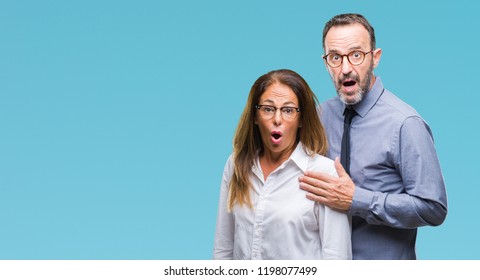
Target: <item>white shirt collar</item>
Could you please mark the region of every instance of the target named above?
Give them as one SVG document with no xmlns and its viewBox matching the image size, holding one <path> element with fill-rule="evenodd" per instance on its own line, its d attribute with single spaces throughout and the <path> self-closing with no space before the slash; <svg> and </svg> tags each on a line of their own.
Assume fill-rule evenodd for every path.
<svg viewBox="0 0 480 280">
<path fill-rule="evenodd" d="M 308 169 L 307 168 L 310 156 L 306 154 L 305 149 L 303 143 L 299 142 L 296 147 L 295 149 L 287 160 L 281 164 L 279 168 L 281 168 L 286 165 L 289 161 L 293 161 L 297 166 L 300 169 L 304 172 Z M 253 173 L 257 175 L 260 178 L 262 178 L 261 174 L 263 174 L 260 165 L 259 161 L 259 157 L 257 155 L 257 157 L 252 168 Z"/>
<path fill-rule="evenodd" d="M 299 142 L 297 146 L 291 155 L 289 159 L 290 160 L 292 160 L 304 173 L 307 169 L 308 163 L 310 156 L 305 152 L 305 148 L 303 144 L 304 143 Z"/>
</svg>

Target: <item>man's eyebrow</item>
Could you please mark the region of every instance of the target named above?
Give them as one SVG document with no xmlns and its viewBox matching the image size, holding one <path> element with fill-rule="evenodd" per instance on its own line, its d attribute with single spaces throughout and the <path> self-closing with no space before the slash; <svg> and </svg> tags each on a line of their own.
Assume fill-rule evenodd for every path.
<svg viewBox="0 0 480 280">
<path fill-rule="evenodd" d="M 358 50 L 362 50 L 362 47 L 360 46 L 351 46 L 353 47 L 349 47 L 347 53 L 344 54 L 346 54 L 350 53 L 352 51 Z M 341 54 L 341 52 L 339 50 L 335 49 L 330 49 L 330 50 L 327 54 L 335 53 L 336 54 Z"/>
<path fill-rule="evenodd" d="M 358 50 L 362 50 L 362 47 L 360 46 L 355 46 L 351 47 L 348 49 L 350 53 L 350 51 Z"/>
</svg>

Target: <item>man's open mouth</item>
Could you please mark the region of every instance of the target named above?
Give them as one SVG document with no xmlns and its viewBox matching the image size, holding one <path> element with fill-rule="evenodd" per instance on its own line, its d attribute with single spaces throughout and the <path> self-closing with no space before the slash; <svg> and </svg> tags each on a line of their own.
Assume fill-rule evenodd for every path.
<svg viewBox="0 0 480 280">
<path fill-rule="evenodd" d="M 356 83 L 357 82 L 353 80 L 350 80 L 343 82 L 343 86 L 347 87 L 354 86 Z"/>
</svg>

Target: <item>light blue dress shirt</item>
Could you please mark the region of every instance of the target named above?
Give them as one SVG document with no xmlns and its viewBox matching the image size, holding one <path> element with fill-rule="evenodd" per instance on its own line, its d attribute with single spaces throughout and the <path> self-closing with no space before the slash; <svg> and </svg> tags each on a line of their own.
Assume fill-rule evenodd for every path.
<svg viewBox="0 0 480 280">
<path fill-rule="evenodd" d="M 360 103 L 353 106 L 358 115 L 353 118 L 350 134 L 351 159 L 350 173 L 356 187 L 349 215 L 353 216 L 352 229 L 352 247 L 354 259 L 416 259 L 415 247 L 417 227 L 428 225 L 435 226 L 443 222 L 447 213 L 447 199 L 444 181 L 434 145 L 432 134 L 429 127 L 416 111 L 389 91 L 385 89 L 380 78 L 376 77 L 375 84 Z M 340 157 L 343 129 L 343 114 L 345 106 L 337 96 L 321 104 L 321 119 L 325 127 L 329 142 L 328 158 Z"/>
</svg>

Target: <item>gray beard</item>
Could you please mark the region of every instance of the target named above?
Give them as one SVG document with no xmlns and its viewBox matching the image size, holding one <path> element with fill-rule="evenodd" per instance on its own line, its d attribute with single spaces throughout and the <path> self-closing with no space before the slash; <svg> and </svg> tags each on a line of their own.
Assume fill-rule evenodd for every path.
<svg viewBox="0 0 480 280">
<path fill-rule="evenodd" d="M 354 95 L 354 96 L 353 100 L 347 100 L 346 96 L 340 92 L 339 87 L 337 87 L 337 94 L 342 102 L 343 103 L 348 106 L 351 106 L 360 103 L 363 99 L 363 98 L 368 91 L 373 77 L 373 62 L 370 66 L 366 79 L 366 83 L 362 86 L 360 88 Z"/>
<path fill-rule="evenodd" d="M 360 89 L 357 93 L 356 92 L 352 101 L 352 99 L 348 100 L 347 99 L 343 94 L 338 91 L 337 92 L 338 95 L 340 99 L 346 106 L 351 106 L 360 103 L 363 99 L 363 97 L 365 93 L 363 89 Z"/>
</svg>

